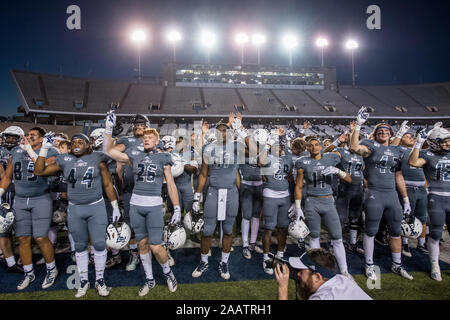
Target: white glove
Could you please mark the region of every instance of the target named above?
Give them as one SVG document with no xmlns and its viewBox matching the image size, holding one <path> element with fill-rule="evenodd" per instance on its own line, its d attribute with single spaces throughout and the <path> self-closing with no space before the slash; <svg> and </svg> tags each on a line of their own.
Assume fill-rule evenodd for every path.
<svg viewBox="0 0 450 320">
<path fill-rule="evenodd" d="M 43 138 L 42 147 L 40 148 L 48 149 L 52 148 L 54 143 L 54 134 L 51 130 L 50 132 L 46 133 Z"/>
<path fill-rule="evenodd" d="M 20 145 L 19 143 L 20 148 L 27 152 L 30 157 L 31 158 L 35 160 L 36 160 L 38 156 L 37 155 L 32 148 L 30 144 L 25 144 L 21 143 Z"/>
<path fill-rule="evenodd" d="M 289 209 L 288 212 L 288 217 L 291 218 L 296 214 L 296 207 L 295 203 L 292 203 L 292 204 Z"/>
<path fill-rule="evenodd" d="M 296 220 L 305 219 L 304 214 L 301 208 L 296 208 Z"/>
<path fill-rule="evenodd" d="M 403 199 L 404 204 L 404 208 L 403 213 L 405 215 L 410 215 L 411 211 L 411 208 L 408 197 Z"/>
<path fill-rule="evenodd" d="M 369 114 L 366 107 L 361 107 L 359 111 L 358 112 L 356 121 L 359 126 L 363 125 L 367 120 L 369 118 Z"/>
<path fill-rule="evenodd" d="M 236 130 L 240 128 L 241 128 L 242 124 L 240 119 L 236 118 L 235 117 L 231 125 L 234 130 Z"/>
<path fill-rule="evenodd" d="M 424 128 L 417 134 L 416 143 L 414 147 L 414 148 L 421 149 L 429 134 L 429 133 L 426 128 Z"/>
<path fill-rule="evenodd" d="M 247 130 L 245 128 L 241 127 L 241 128 L 235 130 L 236 135 L 240 138 L 243 139 L 245 139 L 248 135 Z"/>
<path fill-rule="evenodd" d="M 116 115 L 114 111 L 110 111 L 106 114 L 105 129 L 105 134 L 112 134 L 114 128 L 116 124 Z"/>
<path fill-rule="evenodd" d="M 181 218 L 181 210 L 180 206 L 174 206 L 174 212 L 172 216 L 170 224 L 178 224 L 180 222 Z"/>
<path fill-rule="evenodd" d="M 277 142 L 278 140 L 279 142 L 279 137 L 277 133 L 271 132 L 269 136 L 269 138 L 267 142 L 268 145 L 271 146 Z"/>
<path fill-rule="evenodd" d="M 112 218 L 113 223 L 117 222 L 120 219 L 121 215 L 118 204 L 117 200 L 115 200 L 111 202 L 111 206 L 113 207 Z"/>
<path fill-rule="evenodd" d="M 200 206 L 199 202 L 201 195 L 201 193 L 195 193 L 194 196 L 194 201 L 192 206 L 192 210 L 197 213 L 200 211 Z"/>
<path fill-rule="evenodd" d="M 396 135 L 396 139 L 397 138 L 401 139 L 406 133 L 410 128 L 407 124 L 409 122 L 405 120 L 406 121 L 403 121 Z"/>
<path fill-rule="evenodd" d="M 331 166 L 330 166 L 326 168 L 322 171 L 323 176 L 324 175 L 336 175 L 338 174 L 340 170 L 338 168 Z"/>
<path fill-rule="evenodd" d="M 440 120 L 439 122 L 435 123 L 433 129 L 436 128 L 441 128 L 443 124 Z"/>
</svg>

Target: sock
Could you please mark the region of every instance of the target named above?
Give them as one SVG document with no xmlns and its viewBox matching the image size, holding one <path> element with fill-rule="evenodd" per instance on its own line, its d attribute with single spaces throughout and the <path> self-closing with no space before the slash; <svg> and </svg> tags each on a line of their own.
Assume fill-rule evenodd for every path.
<svg viewBox="0 0 450 320">
<path fill-rule="evenodd" d="M 282 251 L 277 251 L 276 257 L 277 256 L 279 258 L 283 258 L 284 254 L 284 252 Z"/>
<path fill-rule="evenodd" d="M 51 243 L 54 245 L 56 241 L 57 237 L 57 229 L 59 228 L 55 227 L 51 227 L 49 230 L 48 235 L 48 237 Z"/>
<path fill-rule="evenodd" d="M 418 245 L 423 246 L 425 245 L 425 237 L 419 237 L 418 240 Z"/>
<path fill-rule="evenodd" d="M 263 257 L 264 262 L 265 260 L 269 260 L 269 255 L 265 253 L 264 252 Z"/>
<path fill-rule="evenodd" d="M 253 217 L 252 219 L 251 228 L 251 232 L 250 243 L 256 243 L 256 241 L 258 234 L 259 227 L 260 221 L 259 217 Z"/>
<path fill-rule="evenodd" d="M 350 244 L 356 244 L 357 242 L 357 230 L 350 229 L 349 232 L 350 240 Z"/>
<path fill-rule="evenodd" d="M 33 268 L 33 264 L 29 264 L 31 265 L 24 265 L 23 267 L 25 274 L 32 273 L 34 272 Z"/>
<path fill-rule="evenodd" d="M 401 252 L 397 253 L 396 252 L 392 252 L 391 254 L 392 258 L 392 260 L 395 264 L 400 265 L 401 265 Z"/>
<path fill-rule="evenodd" d="M 405 245 L 403 244 L 408 244 L 409 242 L 408 243 L 408 238 L 404 237 L 402 237 L 402 244 Z"/>
<path fill-rule="evenodd" d="M 373 264 L 373 260 L 374 244 L 374 237 L 371 237 L 365 234 L 364 233 L 363 243 L 365 259 L 365 263 L 370 265 Z"/>
<path fill-rule="evenodd" d="M 16 263 L 16 261 L 14 255 L 13 255 L 10 257 L 6 258 L 6 260 L 8 267 L 11 267 L 15 265 Z"/>
<path fill-rule="evenodd" d="M 160 264 L 163 270 L 164 275 L 165 274 L 167 274 L 171 271 L 168 260 L 166 263 L 162 264 Z"/>
<path fill-rule="evenodd" d="M 222 263 L 228 263 L 228 261 L 230 253 L 226 253 L 222 251 L 222 255 L 221 260 Z"/>
<path fill-rule="evenodd" d="M 427 247 L 429 252 L 429 256 L 430 262 L 434 262 L 439 260 L 439 250 L 440 252 L 439 244 L 439 240 L 434 240 L 433 238 L 429 237 L 427 243 Z"/>
<path fill-rule="evenodd" d="M 201 254 L 201 261 L 205 263 L 208 263 L 208 254 Z"/>
<path fill-rule="evenodd" d="M 76 252 L 76 262 L 80 279 L 81 281 L 88 280 L 88 262 L 89 264 L 88 250 L 81 252 Z"/>
<path fill-rule="evenodd" d="M 55 260 L 51 261 L 53 262 L 47 263 L 46 264 L 47 270 L 51 270 L 55 268 L 56 267 L 55 262 Z"/>
<path fill-rule="evenodd" d="M 141 261 L 145 272 L 146 278 L 147 279 L 153 279 L 152 264 L 152 259 L 151 252 L 146 253 L 148 254 L 140 254 Z"/>
<path fill-rule="evenodd" d="M 250 228 L 250 221 L 246 219 L 242 219 L 241 230 L 242 235 L 242 239 L 243 247 L 248 247 L 249 230 Z"/>
<path fill-rule="evenodd" d="M 95 250 L 94 257 L 95 269 L 96 277 L 96 281 L 97 281 L 104 278 L 104 274 L 105 266 L 107 258 L 107 251 L 106 249 L 100 252 L 96 251 Z"/>
<path fill-rule="evenodd" d="M 117 249 L 111 249 L 111 254 L 114 256 L 118 255 L 120 251 Z"/>
<path fill-rule="evenodd" d="M 309 245 L 311 249 L 316 248 L 320 248 L 320 238 L 313 238 L 311 237 L 309 241 Z"/>
<path fill-rule="evenodd" d="M 137 250 L 137 243 L 135 244 L 129 244 L 129 248 L 134 251 Z"/>
<path fill-rule="evenodd" d="M 72 235 L 69 233 L 68 235 L 70 243 L 71 250 L 72 252 L 75 251 L 75 245 Z"/>
<path fill-rule="evenodd" d="M 340 240 L 331 240 L 331 243 L 333 247 L 333 251 L 340 270 L 340 273 L 343 274 L 348 272 L 348 268 L 347 266 L 345 249 L 343 243 L 342 239 L 338 239 Z"/>
</svg>

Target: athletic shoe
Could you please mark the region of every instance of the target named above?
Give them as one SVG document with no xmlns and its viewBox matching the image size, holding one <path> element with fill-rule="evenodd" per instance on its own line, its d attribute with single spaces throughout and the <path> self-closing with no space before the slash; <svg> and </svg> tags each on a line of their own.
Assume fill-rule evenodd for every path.
<svg viewBox="0 0 450 320">
<path fill-rule="evenodd" d="M 80 298 L 84 296 L 87 292 L 90 287 L 90 284 L 88 280 L 83 280 L 82 282 L 81 280 L 80 287 L 78 289 L 76 295 L 75 293 L 75 298 Z"/>
<path fill-rule="evenodd" d="M 221 262 L 219 265 L 219 273 L 221 277 L 225 280 L 231 279 L 230 278 L 230 274 L 228 270 L 228 263 Z"/>
<path fill-rule="evenodd" d="M 263 269 L 266 274 L 273 275 L 274 271 L 273 272 L 273 268 L 271 268 L 267 267 L 267 263 L 269 263 L 269 261 L 263 261 Z"/>
<path fill-rule="evenodd" d="M 251 257 L 251 253 L 248 246 L 244 247 L 243 246 L 242 253 L 244 257 L 244 258 L 249 259 L 251 259 L 252 255 Z"/>
<path fill-rule="evenodd" d="M 408 273 L 403 267 L 404 266 L 393 263 L 391 267 L 391 271 L 394 273 L 401 275 L 402 277 L 407 279 L 409 280 L 413 280 L 413 276 Z"/>
<path fill-rule="evenodd" d="M 423 254 L 427 255 L 429 254 L 429 250 L 428 252 L 426 245 L 417 245 L 417 246 L 416 250 Z"/>
<path fill-rule="evenodd" d="M 35 280 L 35 276 L 34 272 L 28 272 L 30 273 L 26 273 L 24 278 L 19 284 L 17 287 L 17 290 L 22 290 L 28 287 L 30 283 L 34 281 Z"/>
<path fill-rule="evenodd" d="M 45 260 L 43 256 L 41 259 L 36 262 L 36 265 L 40 265 L 45 264 Z"/>
<path fill-rule="evenodd" d="M 106 262 L 105 267 L 106 269 L 111 268 L 115 266 L 120 264 L 121 262 L 121 258 L 120 254 L 116 254 L 118 255 L 111 255 L 109 259 Z"/>
<path fill-rule="evenodd" d="M 255 244 L 257 243 L 250 243 L 249 245 L 249 249 L 252 253 L 253 250 L 254 252 L 262 254 L 263 252 L 263 251 L 260 247 Z"/>
<path fill-rule="evenodd" d="M 48 270 L 47 268 L 47 271 L 46 276 L 42 285 L 42 288 L 45 289 L 53 285 L 58 275 L 58 271 L 56 267 L 52 268 L 54 269 Z"/>
<path fill-rule="evenodd" d="M 439 282 L 442 281 L 440 269 L 439 263 L 436 261 L 435 261 L 431 263 L 431 277 L 434 281 L 435 280 Z"/>
<path fill-rule="evenodd" d="M 126 271 L 134 271 L 139 263 L 140 261 L 139 255 L 137 251 L 130 250 L 130 257 L 128 262 L 126 266 Z"/>
<path fill-rule="evenodd" d="M 168 258 L 169 266 L 172 267 L 175 265 L 175 261 L 173 257 L 172 257 L 169 249 L 167 249 Z"/>
<path fill-rule="evenodd" d="M 15 264 L 7 269 L 8 273 L 18 273 L 23 274 L 24 272 L 23 268 L 16 263 L 17 264 Z"/>
<path fill-rule="evenodd" d="M 408 244 L 403 244 L 402 247 L 402 255 L 406 256 L 407 257 L 412 257 L 412 255 L 410 251 L 409 246 Z"/>
<path fill-rule="evenodd" d="M 156 283 L 154 279 L 146 279 L 146 281 L 144 285 L 139 289 L 139 291 L 138 295 L 142 297 L 143 296 L 147 295 L 150 290 L 154 287 L 155 287 Z"/>
<path fill-rule="evenodd" d="M 376 281 L 377 279 L 377 277 L 374 266 L 373 264 L 366 264 L 365 267 L 365 273 L 367 277 L 373 281 Z"/>
<path fill-rule="evenodd" d="M 111 290 L 111 287 L 107 287 L 105 282 L 103 278 L 98 280 L 95 283 L 95 287 L 97 290 L 99 295 L 105 297 L 109 295 Z"/>
<path fill-rule="evenodd" d="M 201 261 L 200 263 L 194 271 L 193 270 L 192 277 L 197 278 L 201 276 L 208 268 L 208 263 L 206 262 Z"/>
<path fill-rule="evenodd" d="M 166 277 L 166 283 L 167 281 L 168 288 L 170 292 L 175 292 L 177 289 L 177 281 L 172 271 L 168 272 L 170 273 L 164 274 L 165 279 Z"/>
</svg>

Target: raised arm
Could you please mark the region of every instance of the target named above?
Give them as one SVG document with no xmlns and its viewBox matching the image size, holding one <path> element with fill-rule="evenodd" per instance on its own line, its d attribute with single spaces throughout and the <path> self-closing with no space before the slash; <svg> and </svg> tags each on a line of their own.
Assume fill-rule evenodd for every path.
<svg viewBox="0 0 450 320">
<path fill-rule="evenodd" d="M 41 152 L 37 159 L 34 166 L 34 170 L 33 174 L 36 176 L 55 176 L 61 169 L 57 162 L 53 162 L 49 164 L 46 164 L 46 158 L 41 155 Z"/>
<path fill-rule="evenodd" d="M 408 160 L 408 164 L 411 166 L 418 167 L 422 167 L 426 164 L 426 160 L 422 158 L 418 157 L 423 144 L 427 138 L 428 134 L 426 131 L 426 129 L 422 129 L 418 134 L 416 143 L 410 155 Z"/>
<path fill-rule="evenodd" d="M 402 138 L 410 128 L 407 124 L 409 122 L 405 120 L 406 121 L 403 121 L 395 137 L 391 143 L 390 144 L 394 146 L 398 146 L 399 145 Z"/>
<path fill-rule="evenodd" d="M 364 157 L 365 158 L 369 156 L 371 152 L 370 151 L 368 147 L 359 144 L 359 137 L 360 133 L 361 125 L 365 123 L 369 116 L 369 113 L 367 112 L 367 108 L 363 107 L 362 106 L 358 113 L 357 118 L 357 123 L 354 130 L 353 135 L 352 133 L 350 141 L 350 145 L 349 147 L 351 151 L 360 155 Z"/>
</svg>

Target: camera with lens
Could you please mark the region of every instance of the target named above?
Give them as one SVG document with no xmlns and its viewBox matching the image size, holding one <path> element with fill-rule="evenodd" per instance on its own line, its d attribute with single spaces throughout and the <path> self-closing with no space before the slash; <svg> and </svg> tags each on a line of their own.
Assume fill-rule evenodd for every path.
<svg viewBox="0 0 450 320">
<path fill-rule="evenodd" d="M 282 258 L 280 258 L 275 255 L 271 253 L 269 253 L 269 259 L 265 261 L 266 267 L 269 268 L 275 269 L 276 265 L 280 265 L 281 270 L 283 270 L 283 268 L 289 268 L 289 275 L 290 279 L 294 280 L 298 280 L 298 275 L 297 277 L 298 270 L 291 267 L 290 266 L 289 261 L 286 260 Z"/>
</svg>

